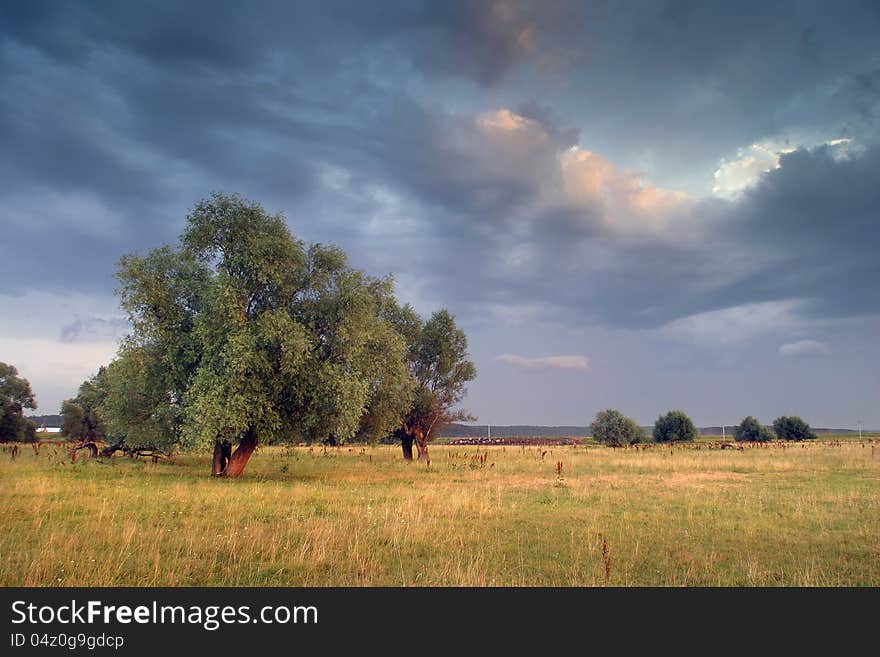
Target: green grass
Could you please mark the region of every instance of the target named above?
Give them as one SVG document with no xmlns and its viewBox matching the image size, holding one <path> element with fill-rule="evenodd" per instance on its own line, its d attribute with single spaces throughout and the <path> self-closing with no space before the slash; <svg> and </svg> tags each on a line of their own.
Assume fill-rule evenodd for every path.
<svg viewBox="0 0 880 657">
<path fill-rule="evenodd" d="M 398 447 L 266 448 L 257 452 L 240 480 L 216 480 L 209 477 L 209 455 L 185 454 L 156 465 L 123 457 L 71 463 L 60 447 L 44 446 L 37 455 L 27 444 L 13 461 L 7 448 L 0 455 L 0 584 L 7 586 L 237 585 L 297 586 L 430 585 L 499 586 L 686 585 L 803 586 L 880 585 L 880 442 L 822 440 L 801 445 L 747 446 L 743 451 L 710 449 L 705 443 L 620 450 L 597 447 L 515 447 L 431 446 L 432 465 L 402 462 Z M 562 476 L 557 477 L 556 461 L 563 461 Z"/>
</svg>

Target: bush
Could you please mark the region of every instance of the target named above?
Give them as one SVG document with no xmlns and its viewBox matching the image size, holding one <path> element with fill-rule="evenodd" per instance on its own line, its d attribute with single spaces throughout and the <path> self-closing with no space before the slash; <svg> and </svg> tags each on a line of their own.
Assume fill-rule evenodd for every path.
<svg viewBox="0 0 880 657">
<path fill-rule="evenodd" d="M 38 437 L 36 431 L 37 427 L 35 423 L 30 419 L 26 419 L 22 434 L 22 442 L 29 443 L 34 443 L 38 441 Z"/>
<path fill-rule="evenodd" d="M 734 427 L 734 437 L 736 441 L 744 442 L 766 442 L 772 440 L 774 436 L 768 428 L 762 425 L 753 416 L 747 416 L 738 426 Z"/>
<path fill-rule="evenodd" d="M 96 375 L 82 383 L 75 398 L 63 401 L 61 410 L 62 420 L 61 431 L 72 440 L 83 441 L 105 440 L 107 435 L 106 425 L 101 407 L 106 398 L 106 368 L 101 367 Z"/>
<path fill-rule="evenodd" d="M 773 429 L 779 439 L 784 440 L 800 441 L 814 439 L 817 437 L 809 425 L 801 418 L 797 416 L 781 416 L 774 421 L 773 425 Z"/>
<path fill-rule="evenodd" d="M 654 425 L 653 434 L 654 439 L 659 442 L 673 442 L 694 440 L 698 434 L 696 427 L 689 416 L 682 411 L 674 410 L 658 418 Z"/>
<path fill-rule="evenodd" d="M 593 439 L 608 446 L 615 447 L 641 442 L 644 436 L 641 428 L 638 423 L 613 408 L 598 412 L 595 419 L 590 426 L 590 431 Z"/>
</svg>

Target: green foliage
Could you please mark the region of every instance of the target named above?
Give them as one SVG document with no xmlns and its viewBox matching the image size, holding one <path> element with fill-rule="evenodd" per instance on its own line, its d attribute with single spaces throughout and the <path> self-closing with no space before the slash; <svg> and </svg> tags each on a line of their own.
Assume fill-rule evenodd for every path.
<svg viewBox="0 0 880 657">
<path fill-rule="evenodd" d="M 84 422 L 84 409 L 72 399 L 67 399 L 62 402 L 61 413 L 62 417 L 61 430 L 66 435 L 75 439 L 79 439 L 81 435 Z"/>
<path fill-rule="evenodd" d="M 33 443 L 38 441 L 37 432 L 37 425 L 31 420 L 26 417 L 22 433 L 21 442 L 28 443 Z"/>
<path fill-rule="evenodd" d="M 690 417 L 682 411 L 678 410 L 673 410 L 659 417 L 655 423 L 653 430 L 653 437 L 658 442 L 667 442 L 688 441 L 693 440 L 697 437 L 698 432 Z"/>
<path fill-rule="evenodd" d="M 409 407 L 413 384 L 406 366 L 406 344 L 392 321 L 397 309 L 392 280 L 373 278 L 350 268 L 344 253 L 336 247 L 317 244 L 307 250 L 307 269 L 304 288 L 293 308 L 295 318 L 312 333 L 314 347 L 309 353 L 308 380 L 299 397 L 304 413 L 304 433 L 308 439 L 340 443 L 357 434 L 361 439 L 373 441 L 380 439 L 396 428 Z"/>
<path fill-rule="evenodd" d="M 465 334 L 456 324 L 453 316 L 445 309 L 437 311 L 423 325 L 411 308 L 407 306 L 395 311 L 393 320 L 399 331 L 408 338 L 407 355 L 410 374 L 415 383 L 411 404 L 401 431 L 416 438 L 422 444 L 432 439 L 436 430 L 458 420 L 473 420 L 466 411 L 453 409 L 466 396 L 466 383 L 476 378 L 476 369 L 467 352 L 467 339 Z"/>
<path fill-rule="evenodd" d="M 15 404 L 3 399 L 0 403 L 0 442 L 8 442 L 13 441 L 20 442 L 24 441 L 28 423 L 28 419 L 23 416 L 19 408 Z"/>
<path fill-rule="evenodd" d="M 773 439 L 773 434 L 768 428 L 762 425 L 753 416 L 746 416 L 738 426 L 734 427 L 734 437 L 736 441 L 744 442 L 767 442 Z"/>
<path fill-rule="evenodd" d="M 107 424 L 108 442 L 119 448 L 135 450 L 148 450 L 170 453 L 181 437 L 183 417 L 181 404 L 170 399 L 167 385 L 169 373 L 160 354 L 153 345 L 137 345 L 129 341 L 124 343 L 117 357 L 105 370 L 102 378 L 105 394 L 101 410 Z"/>
<path fill-rule="evenodd" d="M 263 442 L 306 439 L 342 442 L 355 436 L 375 440 L 398 428 L 409 408 L 414 384 L 407 366 L 407 343 L 395 325 L 404 312 L 396 306 L 391 279 L 375 279 L 349 267 L 345 253 L 335 247 L 317 244 L 308 247 L 292 237 L 281 215 L 270 215 L 258 204 L 233 196 L 214 194 L 192 210 L 178 250 L 165 246 L 142 257 L 130 255 L 121 259 L 118 272 L 122 302 L 134 328 L 108 372 L 106 414 L 114 434 L 124 437 L 125 444 L 209 446 L 219 439 L 233 442 L 250 431 Z"/>
<path fill-rule="evenodd" d="M 154 250 L 144 257 L 125 255 L 120 260 L 117 273 L 122 306 L 134 328 L 122 348 L 146 347 L 157 360 L 162 369 L 162 385 L 166 388 L 170 397 L 178 401 L 191 382 L 202 353 L 201 345 L 194 332 L 196 319 L 203 310 L 210 283 L 211 273 L 209 268 L 195 259 L 191 254 L 165 246 Z"/>
<path fill-rule="evenodd" d="M 34 433 L 33 423 L 23 416 L 23 409 L 37 409 L 35 397 L 27 379 L 18 376 L 18 371 L 14 366 L 0 362 L 0 442 L 15 441 L 24 441 Z"/>
<path fill-rule="evenodd" d="M 808 423 L 798 416 L 781 416 L 774 421 L 773 425 L 773 429 L 777 437 L 782 440 L 800 441 L 814 439 L 817 437 Z"/>
<path fill-rule="evenodd" d="M 590 432 L 593 439 L 608 446 L 617 447 L 641 442 L 644 436 L 641 428 L 636 421 L 613 409 L 598 412 L 590 427 Z"/>
<path fill-rule="evenodd" d="M 104 383 L 106 368 L 101 368 L 96 375 L 81 384 L 76 397 L 63 401 L 61 410 L 62 420 L 61 431 L 73 440 L 84 441 L 104 440 L 107 436 L 107 428 L 102 406 L 106 396 L 106 389 Z"/>
</svg>

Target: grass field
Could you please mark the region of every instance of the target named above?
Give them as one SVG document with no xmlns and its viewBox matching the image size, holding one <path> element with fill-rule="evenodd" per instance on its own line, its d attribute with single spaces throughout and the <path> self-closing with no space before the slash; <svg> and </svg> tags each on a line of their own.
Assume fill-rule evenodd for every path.
<svg viewBox="0 0 880 657">
<path fill-rule="evenodd" d="M 711 444 L 618 450 L 588 445 L 568 447 L 495 447 L 431 446 L 432 464 L 402 462 L 397 446 L 259 449 L 239 481 L 209 478 L 209 455 L 185 455 L 158 464 L 121 458 L 71 463 L 61 448 L 45 444 L 38 454 L 27 444 L 13 461 L 8 446 L 0 455 L 0 584 L 7 586 L 116 586 L 120 585 L 395 586 L 606 586 L 803 586 L 880 585 L 880 440 L 822 440 L 810 443 L 748 447 L 742 451 L 710 449 Z"/>
</svg>

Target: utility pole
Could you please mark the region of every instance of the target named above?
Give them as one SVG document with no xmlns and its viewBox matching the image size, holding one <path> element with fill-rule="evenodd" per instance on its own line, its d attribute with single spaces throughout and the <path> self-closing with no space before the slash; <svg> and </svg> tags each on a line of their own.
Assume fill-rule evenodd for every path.
<svg viewBox="0 0 880 657">
<path fill-rule="evenodd" d="M 489 422 L 487 425 L 487 438 L 491 439 L 491 425 Z"/>
<path fill-rule="evenodd" d="M 860 442 L 862 439 L 862 423 L 860 420 L 858 423 L 859 432 L 859 436 Z"/>
</svg>

